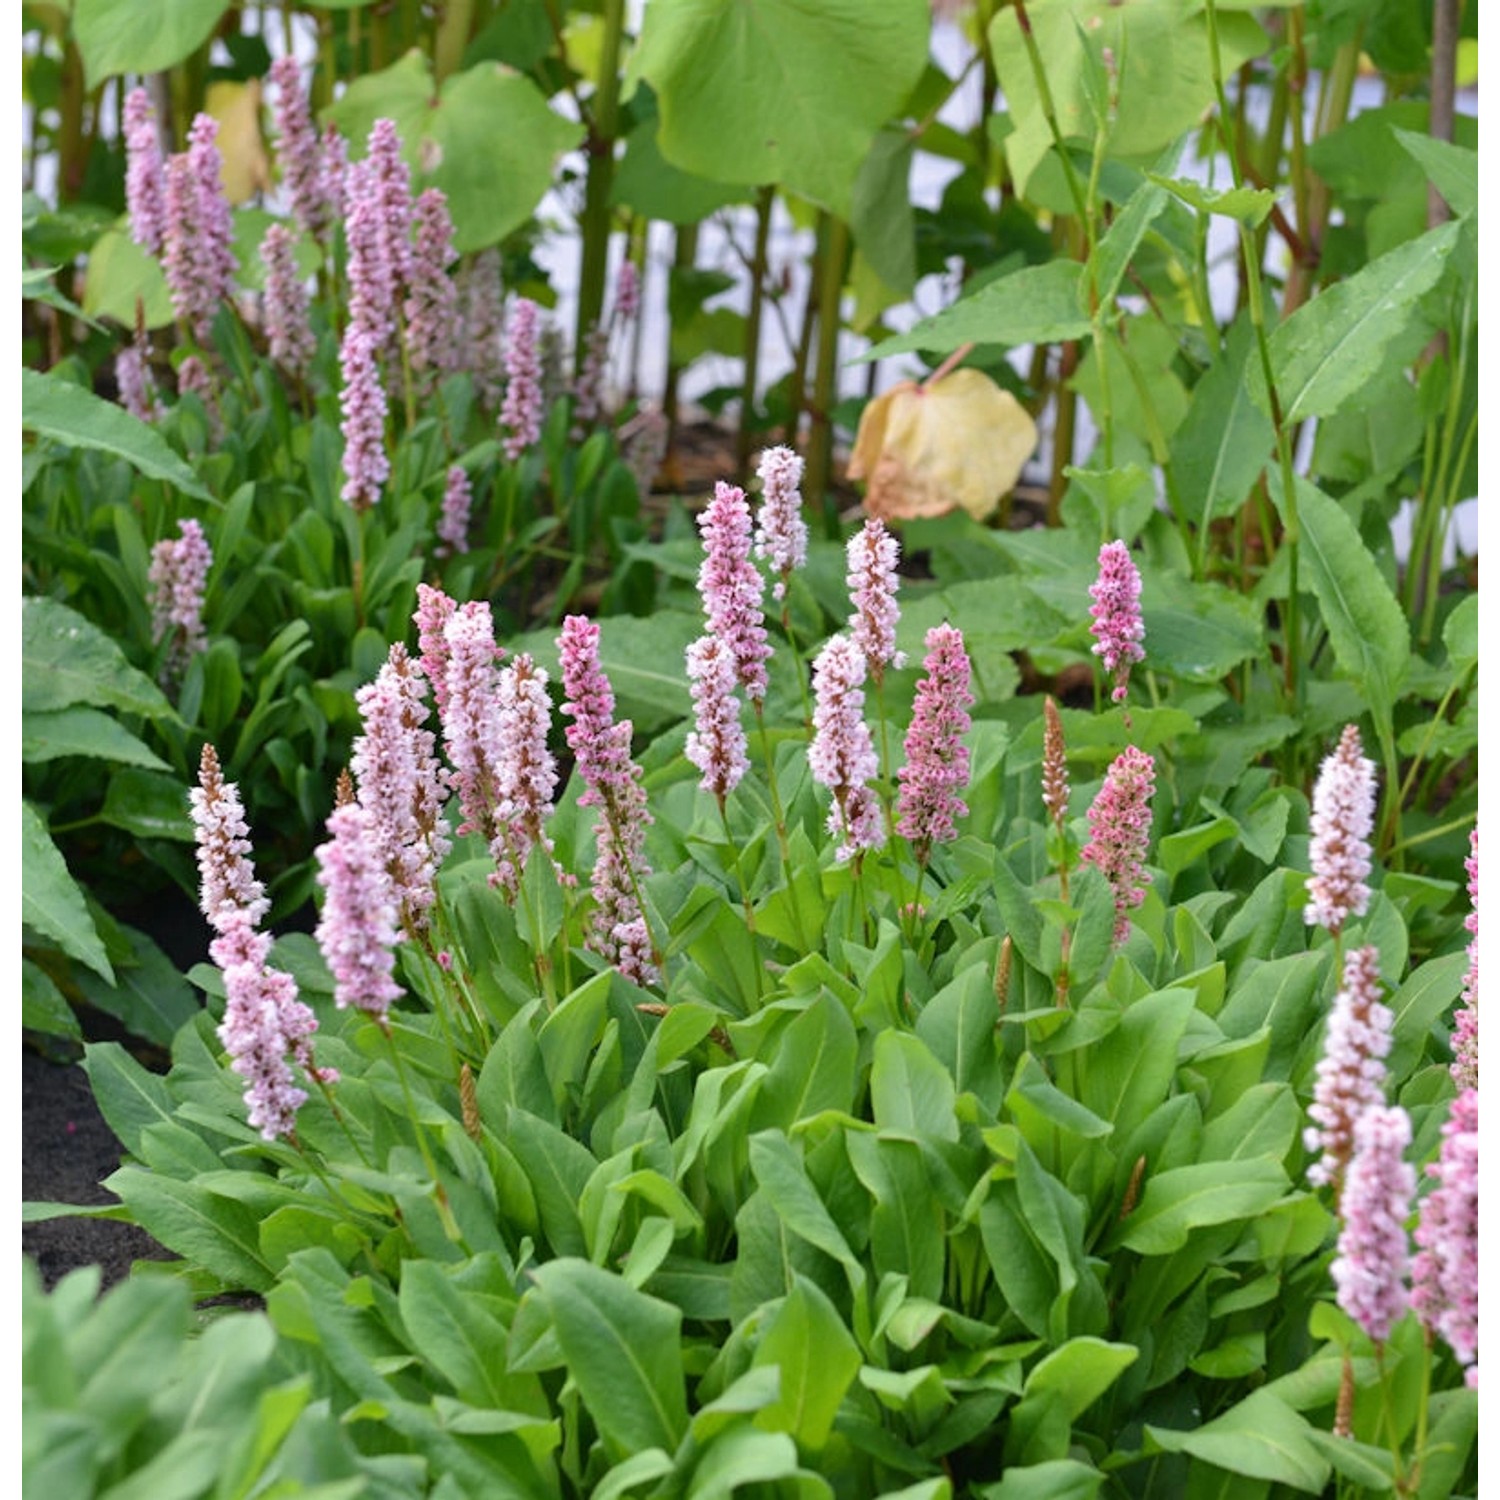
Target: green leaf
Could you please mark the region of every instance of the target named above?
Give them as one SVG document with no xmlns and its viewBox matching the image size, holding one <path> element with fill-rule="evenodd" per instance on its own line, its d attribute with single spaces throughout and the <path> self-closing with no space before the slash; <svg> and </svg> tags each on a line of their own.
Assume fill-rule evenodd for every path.
<svg viewBox="0 0 1500 1500">
<path fill-rule="evenodd" d="M 652 1447 L 675 1451 L 688 1426 L 685 1383 L 680 1345 L 682 1316 L 680 1310 L 633 1288 L 618 1277 L 579 1259 L 563 1258 L 538 1267 L 533 1274 L 541 1290 L 572 1377 L 615 1462 Z"/>
<path fill-rule="evenodd" d="M 898 1132 L 917 1140 L 957 1140 L 959 1133 L 954 1107 L 956 1095 L 952 1077 L 918 1037 L 906 1032 L 884 1031 L 876 1037 L 870 1083 L 872 1107 L 876 1123 L 882 1130 Z"/>
<path fill-rule="evenodd" d="M 877 135 L 855 181 L 850 221 L 855 243 L 885 285 L 902 296 L 910 296 L 917 276 L 915 229 L 908 186 L 916 142 L 907 130 L 885 127 Z"/>
<path fill-rule="evenodd" d="M 1167 1255 L 1183 1247 L 1192 1229 L 1254 1217 L 1268 1208 L 1287 1191 L 1290 1182 L 1277 1162 L 1261 1158 L 1233 1162 L 1213 1161 L 1171 1169 L 1147 1177 L 1145 1190 L 1133 1213 L 1111 1234 L 1111 1242 L 1147 1255 Z"/>
<path fill-rule="evenodd" d="M 176 840 L 190 843 L 194 837 L 194 827 L 189 813 L 188 788 L 174 777 L 131 767 L 118 772 L 111 778 L 100 817 L 103 821 L 142 838 Z"/>
<path fill-rule="evenodd" d="M 142 1134 L 151 1125 L 172 1122 L 174 1102 L 162 1079 L 144 1068 L 116 1042 L 87 1045 L 83 1064 L 97 1105 L 106 1122 L 128 1152 L 136 1156 L 142 1155 Z"/>
<path fill-rule="evenodd" d="M 1405 363 L 1425 343 L 1427 335 L 1420 327 L 1405 338 L 1417 300 L 1435 285 L 1458 238 L 1459 226 L 1450 222 L 1383 255 L 1301 307 L 1273 331 L 1270 338 L 1271 363 L 1284 423 L 1291 425 L 1310 417 L 1332 415 L 1394 362 Z M 1268 413 L 1270 408 L 1261 366 L 1251 364 L 1250 387 L 1253 398 Z"/>
<path fill-rule="evenodd" d="M 1175 1071 L 1178 1045 L 1194 1007 L 1194 992 L 1179 987 L 1148 994 L 1130 1004 L 1118 1025 L 1090 1050 L 1082 1101 L 1093 1113 L 1114 1123 L 1116 1140 L 1123 1141 L 1165 1100 Z"/>
<path fill-rule="evenodd" d="M 1207 25 L 1202 10 L 1187 0 L 1147 0 L 1122 6 L 1107 0 L 1033 0 L 1026 9 L 1053 104 L 1054 116 L 1064 139 L 1092 145 L 1096 136 L 1095 99 L 1091 97 L 1105 46 L 1117 60 L 1118 109 L 1112 111 L 1103 149 L 1108 158 L 1150 161 L 1196 125 L 1215 99 Z M 1014 8 L 1000 9 L 990 27 L 990 46 L 1014 129 L 1004 144 L 1017 193 L 1025 194 L 1030 177 L 1055 144 L 1052 127 L 1042 107 L 1029 54 Z M 1265 49 L 1266 36 L 1250 16 L 1221 12 L 1217 20 L 1221 63 L 1226 75 Z"/>
<path fill-rule="evenodd" d="M 1094 1500 L 1105 1477 L 1100 1471 L 1073 1459 L 1061 1459 L 1028 1466 L 1008 1465 L 999 1483 L 980 1487 L 978 1492 L 983 1500 Z"/>
<path fill-rule="evenodd" d="M 1140 1351 L 1134 1345 L 1108 1342 L 1095 1337 L 1086 1336 L 1072 1339 L 1046 1355 L 1028 1374 L 1024 1390 L 1027 1397 L 1048 1393 L 1059 1395 L 1070 1422 L 1076 1420 L 1139 1357 Z"/>
<path fill-rule="evenodd" d="M 627 135 L 624 153 L 618 165 L 612 185 L 612 202 L 629 208 L 648 219 L 658 219 L 675 224 L 694 224 L 710 217 L 716 211 L 747 196 L 744 187 L 731 186 L 680 170 L 662 157 L 657 139 L 658 119 L 654 113 Z"/>
<path fill-rule="evenodd" d="M 23 800 L 21 807 L 23 850 L 22 881 L 22 921 L 41 936 L 54 941 L 65 953 L 83 963 L 106 980 L 113 980 L 113 972 L 105 949 L 87 909 L 81 889 L 73 879 L 42 818 L 31 805 Z"/>
<path fill-rule="evenodd" d="M 825 991 L 783 1031 L 774 1063 L 764 1079 L 752 1111 L 751 1129 L 774 1127 L 788 1132 L 800 1120 L 828 1110 L 847 1112 L 854 1107 L 859 1046 L 853 1023 L 841 1001 Z"/>
<path fill-rule="evenodd" d="M 1478 205 L 1478 182 L 1477 153 L 1431 135 L 1406 130 L 1392 126 L 1392 133 L 1401 146 L 1413 157 L 1456 216 L 1461 218 L 1476 212 Z"/>
<path fill-rule="evenodd" d="M 756 1414 L 755 1424 L 766 1431 L 790 1433 L 802 1448 L 818 1451 L 827 1443 L 837 1411 L 861 1364 L 860 1350 L 828 1297 L 806 1277 L 798 1276 L 792 1289 L 765 1326 L 752 1365 L 777 1367 L 780 1375 L 779 1398 Z"/>
<path fill-rule="evenodd" d="M 1272 189 L 1244 187 L 1215 191 L 1191 179 L 1172 178 L 1148 172 L 1150 180 L 1164 188 L 1181 202 L 1196 211 L 1225 216 L 1256 229 L 1269 214 L 1276 201 L 1276 194 Z"/>
<path fill-rule="evenodd" d="M 1478 594 L 1472 593 L 1465 596 L 1455 607 L 1444 624 L 1443 641 L 1453 667 L 1457 673 L 1477 664 L 1478 652 Z"/>
<path fill-rule="evenodd" d="M 24 714 L 22 720 L 22 760 L 28 763 L 42 763 L 68 756 L 83 756 L 165 771 L 169 767 L 138 738 L 108 715 L 90 707 L 76 706 L 58 711 Z"/>
<path fill-rule="evenodd" d="M 503 1359 L 498 1357 L 507 1342 L 507 1330 L 488 1312 L 477 1297 L 467 1296 L 434 1261 L 410 1260 L 402 1268 L 399 1295 L 401 1321 L 419 1352 L 450 1382 L 461 1399 L 474 1405 L 503 1409 L 507 1406 Z"/>
<path fill-rule="evenodd" d="M 154 6 L 149 25 L 143 25 L 137 0 L 76 0 L 72 14 L 72 34 L 84 64 L 86 85 L 90 90 L 107 78 L 125 73 L 152 74 L 172 68 L 209 39 L 229 5 L 229 0 L 160 0 Z"/>
<path fill-rule="evenodd" d="M 81 1041 L 82 1033 L 77 1018 L 67 1000 L 47 973 L 30 960 L 22 958 L 21 1006 L 23 1027 L 48 1034 L 62 1036 Z"/>
<path fill-rule="evenodd" d="M 114 226 L 104 232 L 89 252 L 83 294 L 83 309 L 94 316 L 111 319 L 125 328 L 134 330 L 139 303 L 148 331 L 172 325 L 175 315 L 160 261 L 132 240 L 127 227 Z"/>
<path fill-rule="evenodd" d="M 860 0 L 822 0 L 815 6 L 796 0 L 660 0 L 648 7 L 630 73 L 647 79 L 656 91 L 660 115 L 659 140 L 662 156 L 683 170 L 716 181 L 751 184 L 776 182 L 848 220 L 854 181 L 878 129 L 899 111 L 926 64 L 931 17 L 921 0 L 889 0 L 874 9 Z"/>
<path fill-rule="evenodd" d="M 179 1028 L 200 1010 L 194 990 L 163 951 L 145 934 L 123 925 L 118 930 L 130 946 L 130 961 L 118 960 L 115 984 L 109 985 L 92 975 L 80 975 L 80 988 L 93 1006 L 118 1018 L 130 1032 L 165 1047 L 170 1045 Z"/>
<path fill-rule="evenodd" d="M 107 706 L 153 718 L 172 716 L 171 706 L 153 682 L 128 664 L 118 646 L 87 619 L 60 602 L 49 598 L 25 597 L 22 602 L 21 706 L 24 715 L 54 711 L 80 704 Z"/>
<path fill-rule="evenodd" d="M 993 281 L 936 314 L 919 322 L 908 333 L 882 341 L 858 358 L 867 361 L 905 352 L 951 353 L 967 343 L 993 343 L 1010 347 L 1083 338 L 1092 326 L 1079 298 L 1083 266 L 1073 260 L 1059 259 L 1037 266 L 1025 267 Z"/>
<path fill-rule="evenodd" d="M 1346 511 L 1320 490 L 1298 476 L 1296 487 L 1305 572 L 1318 601 L 1341 674 L 1362 685 L 1379 722 L 1389 718 L 1409 666 L 1410 632 L 1407 618 Z M 1273 475 L 1272 495 L 1285 521 L 1288 510 L 1277 477 Z"/>
<path fill-rule="evenodd" d="M 1386 1064 L 1391 1078 L 1399 1084 L 1406 1078 L 1421 1057 L 1432 1027 L 1454 1005 L 1460 994 L 1467 963 L 1466 952 L 1455 952 L 1428 960 L 1411 973 L 1387 1002 L 1394 1018 L 1392 1040 Z"/>
<path fill-rule="evenodd" d="M 145 476 L 167 482 L 182 493 L 203 500 L 213 499 L 184 461 L 155 430 L 120 407 L 54 375 L 22 367 L 22 427 L 72 448 L 94 448 L 126 460 Z"/>
<path fill-rule="evenodd" d="M 1255 352 L 1253 328 L 1247 316 L 1237 319 L 1220 354 L 1194 388 L 1188 411 L 1171 439 L 1171 465 L 1187 510 L 1202 537 L 1212 521 L 1234 514 L 1242 503 L 1270 457 L 1275 435 L 1270 418 L 1251 399 L 1246 373 Z"/>
<path fill-rule="evenodd" d="M 393 118 L 402 137 L 404 155 L 419 177 L 413 187 L 436 186 L 445 192 L 453 220 L 455 247 L 463 253 L 493 245 L 527 220 L 553 180 L 556 159 L 581 141 L 581 127 L 553 112 L 534 82 L 502 64 L 485 60 L 435 86 L 427 59 L 415 48 L 383 72 L 358 77 L 322 117 L 339 125 L 360 154 L 376 118 Z"/>
<path fill-rule="evenodd" d="M 1188 1453 L 1214 1466 L 1238 1474 L 1282 1484 L 1320 1495 L 1329 1478 L 1329 1464 L 1307 1437 L 1308 1423 L 1296 1412 L 1268 1391 L 1256 1391 L 1229 1411 L 1192 1431 L 1180 1432 L 1149 1425 L 1146 1430 L 1149 1441 L 1162 1450 Z"/>
</svg>

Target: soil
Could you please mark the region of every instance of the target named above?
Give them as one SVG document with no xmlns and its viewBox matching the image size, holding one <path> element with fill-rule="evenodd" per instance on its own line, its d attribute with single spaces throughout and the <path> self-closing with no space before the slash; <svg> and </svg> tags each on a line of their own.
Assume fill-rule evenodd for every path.
<svg viewBox="0 0 1500 1500">
<path fill-rule="evenodd" d="M 77 1064 L 53 1062 L 28 1048 L 22 1058 L 22 1200 L 102 1204 L 118 1201 L 99 1184 L 119 1166 L 122 1146 L 97 1110 L 85 1072 Z M 170 1259 L 170 1254 L 139 1227 L 110 1221 L 70 1217 L 23 1225 L 21 1250 L 36 1262 L 48 1289 L 71 1270 L 90 1263 L 102 1267 L 104 1289 L 126 1277 L 136 1259 Z"/>
</svg>

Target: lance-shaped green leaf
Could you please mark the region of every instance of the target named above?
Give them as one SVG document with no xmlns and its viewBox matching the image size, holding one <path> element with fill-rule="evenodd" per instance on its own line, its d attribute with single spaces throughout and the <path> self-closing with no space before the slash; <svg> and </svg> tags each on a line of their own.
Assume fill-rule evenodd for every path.
<svg viewBox="0 0 1500 1500">
<path fill-rule="evenodd" d="M 1261 1157 L 1247 1160 L 1206 1162 L 1175 1168 L 1148 1177 L 1140 1202 L 1111 1236 L 1110 1242 L 1146 1255 L 1169 1255 L 1184 1246 L 1192 1229 L 1253 1217 L 1271 1206 L 1291 1185 L 1278 1163 Z"/>
<path fill-rule="evenodd" d="M 45 762 L 69 756 L 79 756 L 112 761 L 163 771 L 169 768 L 150 748 L 113 718 L 99 710 L 83 706 L 76 706 L 54 712 L 28 713 L 22 718 L 22 760 L 31 763 Z"/>
<path fill-rule="evenodd" d="M 46 823 L 29 803 L 21 802 L 23 850 L 22 883 L 22 922 L 112 983 L 114 972 L 79 889 L 50 835 Z"/>
<path fill-rule="evenodd" d="M 1340 672 L 1362 686 L 1379 720 L 1389 716 L 1409 667 L 1410 635 L 1408 620 L 1350 517 L 1338 503 L 1299 476 L 1296 486 L 1305 573 L 1317 599 Z M 1277 474 L 1272 476 L 1271 493 L 1285 519 L 1287 512 Z"/>
<path fill-rule="evenodd" d="M 71 447 L 97 449 L 126 460 L 147 477 L 165 481 L 184 493 L 203 500 L 213 500 L 191 469 L 155 430 L 122 408 L 77 385 L 50 374 L 22 368 L 22 428 Z"/>
<path fill-rule="evenodd" d="M 774 1366 L 781 1373 L 778 1399 L 755 1414 L 755 1424 L 766 1431 L 790 1433 L 805 1448 L 816 1451 L 827 1442 L 837 1411 L 862 1362 L 859 1349 L 831 1301 L 814 1283 L 799 1275 L 791 1291 L 765 1326 L 754 1359 L 754 1366 Z"/>
<path fill-rule="evenodd" d="M 1428 332 L 1411 318 L 1417 300 L 1437 283 L 1458 237 L 1459 225 L 1449 222 L 1383 255 L 1301 307 L 1273 331 L 1270 338 L 1271 365 L 1284 422 L 1290 424 L 1312 417 L 1331 415 L 1392 364 L 1413 358 L 1427 340 Z M 1256 403 L 1269 412 L 1269 399 L 1260 365 L 1251 363 L 1249 388 Z"/>
<path fill-rule="evenodd" d="M 617 1461 L 653 1447 L 675 1452 L 689 1425 L 681 1345 L 681 1310 L 629 1286 L 623 1279 L 581 1260 L 566 1257 L 543 1265 L 534 1272 L 571 1374 L 611 1456 Z"/>
<path fill-rule="evenodd" d="M 1475 212 L 1478 202 L 1477 152 L 1427 134 L 1410 131 L 1393 126 L 1392 132 L 1399 143 L 1417 162 L 1454 213 L 1461 217 Z"/>
<path fill-rule="evenodd" d="M 859 358 L 865 361 L 905 352 L 951 353 L 967 343 L 993 343 L 1011 346 L 1084 338 L 1091 326 L 1079 296 L 1083 267 L 1075 261 L 1059 259 L 1037 266 L 1025 267 L 990 282 L 976 292 L 914 326 L 908 333 L 882 341 Z"/>
<path fill-rule="evenodd" d="M 648 79 L 657 93 L 660 114 L 659 143 L 664 158 L 681 169 L 717 181 L 748 184 L 779 183 L 848 219 L 853 184 L 878 129 L 900 109 L 926 64 L 931 15 L 922 0 L 886 0 L 878 6 L 850 0 L 657 0 L 648 7 L 630 74 Z"/>
<path fill-rule="evenodd" d="M 170 716 L 173 709 L 152 680 L 128 664 L 119 648 L 107 635 L 83 616 L 53 598 L 26 597 L 22 602 L 21 706 L 24 714 L 56 711 L 80 704 L 107 706 L 153 718 Z"/>
<path fill-rule="evenodd" d="M 1309 1423 L 1297 1412 L 1269 1391 L 1256 1391 L 1222 1415 L 1193 1430 L 1183 1432 L 1147 1426 L 1148 1451 L 1185 1452 L 1217 1468 L 1320 1495 L 1330 1474 L 1329 1463 L 1307 1437 Z"/>
</svg>

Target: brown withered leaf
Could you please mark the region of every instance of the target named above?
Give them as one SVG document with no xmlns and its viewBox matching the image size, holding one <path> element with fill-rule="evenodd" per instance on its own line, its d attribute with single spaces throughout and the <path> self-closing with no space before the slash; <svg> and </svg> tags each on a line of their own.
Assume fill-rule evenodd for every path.
<svg viewBox="0 0 1500 1500">
<path fill-rule="evenodd" d="M 1018 401 L 981 371 L 960 368 L 926 385 L 904 381 L 868 403 L 862 416 L 848 470 L 849 477 L 867 479 L 866 510 L 876 517 L 903 519 L 940 516 L 960 506 L 978 520 L 987 517 L 1016 482 L 1038 439 L 1035 422 Z"/>
<path fill-rule="evenodd" d="M 205 96 L 205 111 L 219 122 L 217 142 L 222 157 L 221 180 L 229 203 L 236 205 L 244 203 L 256 193 L 268 190 L 271 184 L 271 170 L 260 128 L 262 98 L 260 80 L 252 79 L 245 82 L 219 81 L 209 84 Z"/>
</svg>

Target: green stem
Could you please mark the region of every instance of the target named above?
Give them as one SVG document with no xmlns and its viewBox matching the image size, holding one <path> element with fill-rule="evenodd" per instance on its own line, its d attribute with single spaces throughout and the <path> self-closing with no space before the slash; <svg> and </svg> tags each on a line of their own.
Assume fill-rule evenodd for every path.
<svg viewBox="0 0 1500 1500">
<path fill-rule="evenodd" d="M 751 424 L 757 395 L 760 337 L 774 189 L 767 185 L 758 193 L 755 241 L 750 268 L 750 301 L 746 319 L 744 369 L 741 398 L 740 422 L 736 440 L 736 464 L 739 483 L 743 486 L 748 475 L 752 440 Z"/>
<path fill-rule="evenodd" d="M 829 490 L 832 474 L 832 408 L 836 394 L 837 355 L 843 282 L 850 241 L 848 225 L 841 219 L 829 217 L 818 291 L 817 349 L 805 470 L 804 495 L 809 503 L 823 506 L 826 521 L 830 515 Z"/>
<path fill-rule="evenodd" d="M 575 368 L 581 368 L 586 355 L 588 335 L 601 320 L 608 264 L 614 155 L 619 121 L 618 105 L 620 81 L 619 58 L 624 34 L 625 0 L 604 0 L 602 41 L 587 140 L 588 167 L 582 223 L 582 253 L 574 347 Z"/>
<path fill-rule="evenodd" d="M 435 36 L 433 51 L 435 83 L 440 86 L 449 75 L 458 70 L 472 25 L 475 0 L 444 0 Z"/>
</svg>

